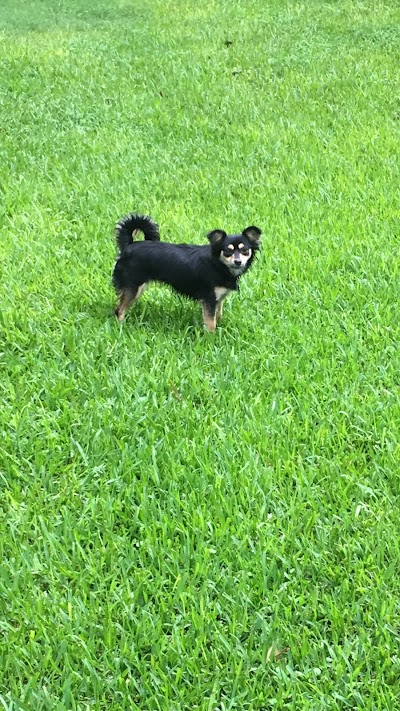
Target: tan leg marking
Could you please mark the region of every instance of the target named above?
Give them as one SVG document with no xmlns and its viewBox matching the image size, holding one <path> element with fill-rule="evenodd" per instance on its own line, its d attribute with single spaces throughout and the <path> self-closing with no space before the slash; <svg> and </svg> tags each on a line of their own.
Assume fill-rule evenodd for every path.
<svg viewBox="0 0 400 711">
<path fill-rule="evenodd" d="M 216 300 L 219 301 L 223 299 L 229 294 L 230 290 L 224 287 L 215 287 L 214 291 Z"/>
<path fill-rule="evenodd" d="M 223 300 L 221 300 L 221 301 L 217 303 L 216 312 L 216 318 L 217 320 L 221 320 L 223 311 Z"/>
<path fill-rule="evenodd" d="M 121 322 L 124 320 L 126 312 L 129 306 L 133 300 L 134 296 L 130 290 L 125 290 L 121 293 L 119 303 L 117 307 L 115 312 L 119 321 Z"/>
<path fill-rule="evenodd" d="M 222 318 L 223 306 L 223 301 L 230 292 L 230 290 L 223 287 L 216 287 L 214 290 L 215 296 L 217 300 L 216 313 L 216 317 L 218 321 Z"/>
<path fill-rule="evenodd" d="M 208 331 L 213 332 L 216 330 L 216 316 L 214 312 L 214 314 L 210 314 L 205 304 L 202 304 L 203 316 L 203 321 L 205 326 Z"/>
<path fill-rule="evenodd" d="M 147 285 L 145 282 L 144 284 L 140 285 L 134 298 L 134 303 L 136 303 L 139 299 L 145 290 Z"/>
<path fill-rule="evenodd" d="M 146 287 L 146 284 L 140 285 L 135 293 L 128 289 L 126 289 L 122 292 L 120 296 L 120 300 L 115 312 L 117 316 L 118 320 L 122 322 L 125 318 L 126 312 L 132 302 L 135 303 L 139 299 Z"/>
</svg>

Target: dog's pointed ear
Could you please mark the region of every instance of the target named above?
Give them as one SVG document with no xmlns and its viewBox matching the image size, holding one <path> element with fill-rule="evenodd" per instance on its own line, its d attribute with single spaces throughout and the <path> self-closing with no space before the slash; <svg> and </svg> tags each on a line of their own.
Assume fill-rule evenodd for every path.
<svg viewBox="0 0 400 711">
<path fill-rule="evenodd" d="M 243 230 L 242 234 L 248 239 L 254 248 L 258 248 L 259 246 L 260 238 L 262 233 L 260 229 L 258 227 L 254 226 L 250 226 Z"/>
<path fill-rule="evenodd" d="M 222 230 L 214 230 L 210 232 L 209 232 L 207 236 L 207 237 L 210 242 L 212 246 L 215 246 L 223 240 L 226 236 L 226 232 Z"/>
</svg>

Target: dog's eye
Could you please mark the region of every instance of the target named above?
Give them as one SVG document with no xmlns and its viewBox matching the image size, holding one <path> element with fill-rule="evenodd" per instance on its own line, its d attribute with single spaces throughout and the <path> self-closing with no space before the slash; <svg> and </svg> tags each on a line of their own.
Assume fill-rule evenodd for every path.
<svg viewBox="0 0 400 711">
<path fill-rule="evenodd" d="M 240 250 L 241 254 L 245 256 L 247 256 L 249 253 L 249 248 L 243 246 Z"/>
</svg>

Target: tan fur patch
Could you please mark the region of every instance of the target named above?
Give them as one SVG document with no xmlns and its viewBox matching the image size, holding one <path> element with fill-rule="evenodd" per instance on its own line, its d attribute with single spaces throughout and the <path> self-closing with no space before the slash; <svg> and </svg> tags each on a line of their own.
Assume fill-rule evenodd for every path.
<svg viewBox="0 0 400 711">
<path fill-rule="evenodd" d="M 221 262 L 225 264 L 228 268 L 232 265 L 233 255 L 233 250 L 231 254 L 229 257 L 224 255 L 223 251 L 222 253 L 221 251 L 220 258 Z"/>
<path fill-rule="evenodd" d="M 205 326 L 208 331 L 213 332 L 216 330 L 216 316 L 215 314 L 213 315 L 209 313 L 205 304 L 202 304 L 203 316 L 203 321 Z"/>
<path fill-rule="evenodd" d="M 227 266 L 231 273 L 237 274 L 234 264 L 235 259 L 239 258 L 242 266 L 242 271 L 244 271 L 246 265 L 252 254 L 252 250 L 250 249 L 247 255 L 242 254 L 238 251 L 233 251 L 229 256 L 225 256 L 223 251 L 221 251 L 220 256 L 220 261 Z"/>
<path fill-rule="evenodd" d="M 131 291 L 126 290 L 121 293 L 119 303 L 116 310 L 116 314 L 119 321 L 121 322 L 124 320 L 126 312 L 134 297 Z"/>
<path fill-rule="evenodd" d="M 128 289 L 124 290 L 120 295 L 119 303 L 116 309 L 116 313 L 118 320 L 122 322 L 124 320 L 126 312 L 132 302 L 135 303 L 140 297 L 148 284 L 144 283 L 138 287 L 136 294 L 134 294 Z"/>
<path fill-rule="evenodd" d="M 217 300 L 216 313 L 216 319 L 219 320 L 222 318 L 223 308 L 223 304 L 224 300 L 228 294 L 232 291 L 223 287 L 216 287 L 214 290 L 215 296 Z"/>
<path fill-rule="evenodd" d="M 225 288 L 226 287 L 215 287 L 214 291 L 217 302 L 222 301 L 230 292 L 230 290 Z"/>
<path fill-rule="evenodd" d="M 134 302 L 138 301 L 138 300 L 143 293 L 147 286 L 146 282 L 138 287 L 138 289 L 134 299 Z"/>
</svg>

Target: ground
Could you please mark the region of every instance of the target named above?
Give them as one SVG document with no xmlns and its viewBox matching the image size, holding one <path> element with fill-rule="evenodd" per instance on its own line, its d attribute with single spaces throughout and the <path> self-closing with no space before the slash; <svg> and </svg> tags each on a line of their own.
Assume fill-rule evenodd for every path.
<svg viewBox="0 0 400 711">
<path fill-rule="evenodd" d="M 70 0 L 4 0 L 0 18 L 0 239 L 1 243 L 0 382 L 0 703 L 6 711 L 269 710 L 397 709 L 400 703 L 399 446 L 399 267 L 400 11 L 391 1 L 193 0 Z M 162 239 L 203 243 L 210 229 L 236 231 L 254 223 L 263 229 L 263 250 L 238 293 L 225 302 L 223 320 L 215 335 L 204 333 L 200 309 L 157 285 L 149 289 L 122 326 L 114 320 L 111 274 L 115 252 L 113 226 L 119 217 L 132 209 L 149 213 L 160 224 Z"/>
</svg>

